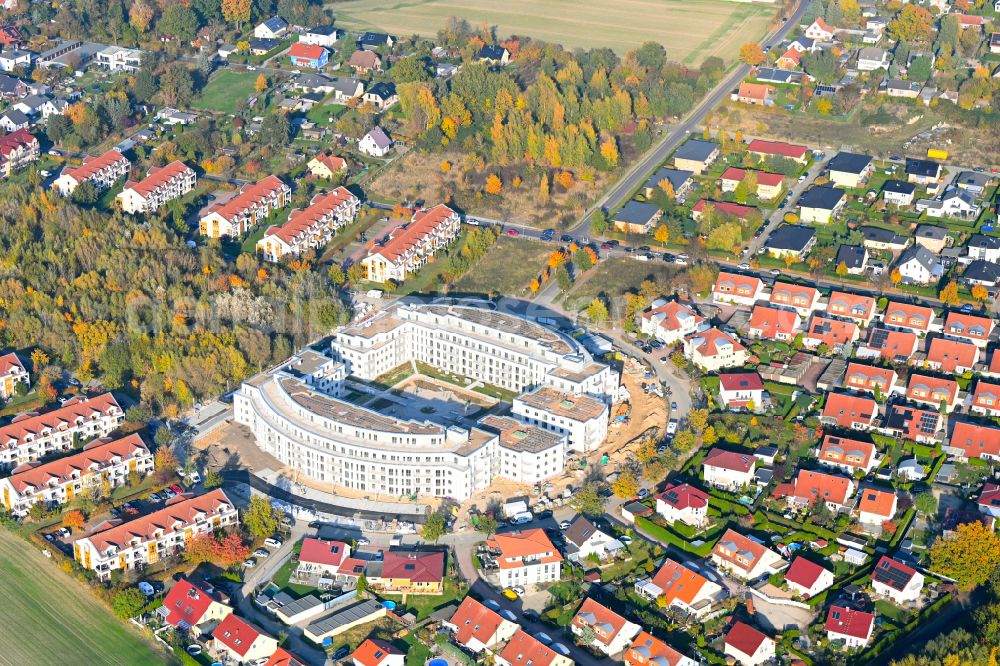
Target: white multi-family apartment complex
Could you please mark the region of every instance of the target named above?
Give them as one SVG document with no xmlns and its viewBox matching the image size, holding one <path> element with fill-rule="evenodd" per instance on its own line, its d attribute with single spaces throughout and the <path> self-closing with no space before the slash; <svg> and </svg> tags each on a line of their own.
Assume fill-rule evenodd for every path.
<svg viewBox="0 0 1000 666">
<path fill-rule="evenodd" d="M 195 171 L 178 160 L 163 167 L 151 169 L 147 177 L 138 182 L 128 181 L 116 200 L 124 212 L 134 214 L 154 212 L 167 203 L 183 196 L 194 189 L 197 179 Z"/>
<path fill-rule="evenodd" d="M 374 282 L 383 283 L 391 280 L 398 283 L 403 282 L 409 274 L 418 270 L 429 261 L 437 251 L 446 247 L 459 235 L 461 224 L 460 216 L 446 205 L 440 204 L 432 208 L 418 211 L 413 216 L 411 222 L 392 231 L 383 244 L 372 249 L 361 264 L 368 270 L 367 279 Z"/>
<path fill-rule="evenodd" d="M 513 404 L 513 413 L 524 421 L 567 437 L 569 447 L 575 451 L 584 452 L 596 450 L 607 436 L 609 416 L 609 407 L 605 402 L 588 395 L 563 392 L 547 386 L 540 386 L 515 398 Z"/>
<path fill-rule="evenodd" d="M 62 196 L 70 196 L 84 182 L 89 182 L 99 191 L 105 190 L 112 186 L 118 179 L 128 175 L 132 163 L 115 148 L 99 156 L 85 156 L 81 165 L 77 167 L 65 167 L 58 178 L 54 181 L 52 187 L 58 191 Z"/>
<path fill-rule="evenodd" d="M 275 262 L 288 255 L 297 256 L 308 250 L 321 248 L 327 244 L 339 230 L 354 221 L 360 207 L 360 199 L 345 188 L 341 186 L 332 192 L 315 195 L 305 210 L 293 210 L 284 224 L 269 227 L 256 246 L 257 252 L 264 260 Z"/>
<path fill-rule="evenodd" d="M 413 361 L 422 362 L 444 371 L 467 377 L 508 390 L 520 392 L 538 385 L 546 385 L 560 391 L 590 395 L 607 400 L 617 390 L 619 375 L 609 366 L 596 362 L 577 341 L 539 324 L 517 316 L 476 307 L 433 305 L 411 305 L 390 308 L 360 324 L 343 329 L 334 336 L 333 351 L 348 365 L 348 373 L 365 380 L 372 380 L 404 364 Z"/>
<path fill-rule="evenodd" d="M 36 463 L 22 466 L 13 474 L 0 480 L 0 501 L 6 510 L 17 516 L 26 516 L 33 505 L 40 502 L 46 505 L 62 505 L 101 486 L 105 481 L 112 488 L 125 484 L 132 472 L 143 476 L 153 471 L 154 459 L 149 449 L 137 433 L 117 440 L 96 440 L 86 445 L 80 452 L 42 464 Z"/>
<path fill-rule="evenodd" d="M 197 497 L 179 496 L 172 499 L 163 509 L 128 522 L 106 521 L 73 542 L 74 558 L 85 568 L 95 571 L 100 579 L 107 580 L 114 570 L 128 571 L 139 565 L 147 565 L 181 553 L 194 537 L 239 524 L 236 507 L 220 488 Z"/>
<path fill-rule="evenodd" d="M 593 450 L 606 435 L 610 398 L 617 390 L 618 375 L 610 367 L 596 363 L 575 341 L 528 320 L 477 307 L 434 306 L 399 306 L 337 333 L 330 349 L 336 363 L 317 351 L 306 350 L 281 367 L 247 380 L 234 397 L 234 418 L 252 430 L 260 448 L 314 480 L 361 491 L 400 495 L 425 495 L 465 499 L 500 476 L 521 483 L 534 483 L 563 473 L 569 447 Z M 532 410 L 528 418 L 488 416 L 471 427 L 448 417 L 437 422 L 388 408 L 368 408 L 340 399 L 347 373 L 358 379 L 374 379 L 396 367 L 416 361 L 512 391 L 532 391 L 517 399 Z M 539 407 L 535 395 L 557 396 Z M 584 406 L 587 413 L 577 418 Z"/>
<path fill-rule="evenodd" d="M 271 212 L 284 207 L 288 202 L 291 195 L 291 188 L 277 177 L 270 175 L 255 183 L 243 186 L 238 194 L 226 202 L 212 206 L 199 222 L 200 233 L 210 238 L 235 237 L 242 235 L 255 225 L 266 219 Z"/>
<path fill-rule="evenodd" d="M 85 442 L 108 435 L 124 421 L 124 413 L 110 392 L 93 398 L 74 398 L 55 410 L 36 415 L 21 415 L 0 429 L 0 466 L 10 469 L 53 453 L 71 449 L 75 442 Z"/>
<path fill-rule="evenodd" d="M 376 492 L 388 495 L 425 495 L 463 499 L 489 484 L 492 478 L 491 448 L 487 444 L 496 437 L 484 431 L 400 419 L 343 401 L 310 388 L 301 380 L 281 371 L 257 376 L 246 382 L 234 396 L 235 421 L 248 426 L 255 435 L 258 447 L 287 465 L 318 481 L 364 492 Z"/>
</svg>

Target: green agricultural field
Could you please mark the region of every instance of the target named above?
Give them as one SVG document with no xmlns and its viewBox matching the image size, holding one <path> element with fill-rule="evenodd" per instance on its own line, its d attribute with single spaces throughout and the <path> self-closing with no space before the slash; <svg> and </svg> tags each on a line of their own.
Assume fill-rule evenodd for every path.
<svg viewBox="0 0 1000 666">
<path fill-rule="evenodd" d="M 435 36 L 450 17 L 464 18 L 476 27 L 484 23 L 497 26 L 499 36 L 517 34 L 560 44 L 568 48 L 610 47 L 621 54 L 649 40 L 664 44 L 672 60 L 695 66 L 709 56 L 720 56 L 729 63 L 736 59 L 740 45 L 763 37 L 776 10 L 774 6 L 718 0 L 622 0 L 612 3 L 595 0 L 514 0 L 498 3 L 487 0 L 410 0 L 386 3 L 382 0 L 348 0 L 331 5 L 339 25 L 356 29 L 378 29 L 401 35 Z"/>
<path fill-rule="evenodd" d="M 68 662 L 80 664 L 118 666 L 169 664 L 168 657 L 127 628 L 75 580 L 61 570 L 37 550 L 6 530 L 0 529 L 0 595 L 5 605 L 5 625 L 0 643 L 0 665 L 62 666 Z"/>
<path fill-rule="evenodd" d="M 204 88 L 200 97 L 193 102 L 192 106 L 197 109 L 229 114 L 235 113 L 238 109 L 240 102 L 254 94 L 258 73 L 247 71 L 223 71 L 212 78 Z"/>
</svg>

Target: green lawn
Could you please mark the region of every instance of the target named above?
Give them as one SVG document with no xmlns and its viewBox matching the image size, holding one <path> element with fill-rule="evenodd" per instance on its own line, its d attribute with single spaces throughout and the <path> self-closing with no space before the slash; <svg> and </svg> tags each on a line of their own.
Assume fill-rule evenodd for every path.
<svg viewBox="0 0 1000 666">
<path fill-rule="evenodd" d="M 602 262 L 581 279 L 570 291 L 565 300 L 566 310 L 580 309 L 589 304 L 595 296 L 605 295 L 610 302 L 618 298 L 627 290 L 639 288 L 643 281 L 648 279 L 662 285 L 662 293 L 670 293 L 670 283 L 677 270 L 675 265 L 666 263 L 661 260 L 641 261 L 628 256 L 612 258 Z"/>
<path fill-rule="evenodd" d="M 341 115 L 348 107 L 338 104 L 318 104 L 310 109 L 306 114 L 307 119 L 311 122 L 322 127 L 327 127 Z"/>
<path fill-rule="evenodd" d="M 408 595 L 404 604 L 403 595 L 395 594 L 378 594 L 381 598 L 395 601 L 406 609 L 401 612 L 413 612 L 418 622 L 428 617 L 437 610 L 461 599 L 466 595 L 467 590 L 464 586 L 449 578 L 444 579 L 444 592 L 439 595 Z"/>
<path fill-rule="evenodd" d="M 238 110 L 240 102 L 254 94 L 258 73 L 246 71 L 231 71 L 227 70 L 220 73 L 212 78 L 204 88 L 200 97 L 191 104 L 193 108 L 231 114 Z"/>
<path fill-rule="evenodd" d="M 81 584 L 62 571 L 38 551 L 8 531 L 0 529 L 0 595 L 5 605 L 5 622 L 3 638 L 0 642 L 0 664 L 30 664 L 34 666 L 61 666 L 69 662 L 92 665 L 120 665 L 173 663 L 166 654 L 131 631 L 94 598 Z"/>
<path fill-rule="evenodd" d="M 554 244 L 550 245 L 532 240 L 502 236 L 482 259 L 455 283 L 453 292 L 487 294 L 495 292 L 509 296 L 523 295 L 534 278 L 540 275 L 545 266 L 545 260 L 558 247 Z"/>
</svg>

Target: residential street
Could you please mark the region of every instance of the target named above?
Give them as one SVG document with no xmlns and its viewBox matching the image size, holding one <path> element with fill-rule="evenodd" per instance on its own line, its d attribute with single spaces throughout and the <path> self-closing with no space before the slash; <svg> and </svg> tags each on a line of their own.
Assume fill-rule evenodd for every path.
<svg viewBox="0 0 1000 666">
<path fill-rule="evenodd" d="M 751 70 L 748 65 L 740 63 L 686 116 L 665 132 L 663 138 L 648 151 L 644 157 L 637 162 L 592 206 L 570 230 L 587 230 L 593 214 L 598 209 L 614 209 L 626 201 L 656 167 L 663 163 L 669 154 L 681 144 L 691 132 L 696 132 L 707 115 L 733 91 Z M 765 52 L 783 39 L 793 28 L 797 28 L 806 10 L 808 2 L 800 0 L 791 16 L 769 37 L 761 42 Z"/>
</svg>

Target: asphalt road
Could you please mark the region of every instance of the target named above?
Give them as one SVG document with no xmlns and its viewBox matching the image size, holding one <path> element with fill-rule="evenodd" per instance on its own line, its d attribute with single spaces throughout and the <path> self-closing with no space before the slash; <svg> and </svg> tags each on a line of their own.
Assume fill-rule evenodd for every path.
<svg viewBox="0 0 1000 666">
<path fill-rule="evenodd" d="M 692 132 L 696 131 L 708 114 L 719 104 L 730 95 L 732 90 L 746 77 L 750 70 L 748 65 L 740 63 L 711 91 L 705 96 L 697 106 L 667 132 L 665 136 L 626 172 L 583 216 L 571 229 L 588 229 L 593 214 L 598 208 L 609 209 L 619 207 L 642 184 L 653 170 L 664 162 L 669 154 L 679 146 Z M 792 15 L 769 37 L 762 42 L 762 48 L 766 51 L 784 38 L 791 30 L 799 25 L 808 3 L 801 0 Z"/>
</svg>

